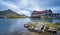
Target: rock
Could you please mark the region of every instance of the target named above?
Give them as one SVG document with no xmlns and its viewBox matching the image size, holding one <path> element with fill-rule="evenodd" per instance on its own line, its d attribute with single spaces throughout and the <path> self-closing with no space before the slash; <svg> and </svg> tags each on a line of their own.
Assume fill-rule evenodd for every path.
<svg viewBox="0 0 60 35">
<path fill-rule="evenodd" d="M 58 28 L 57 33 L 57 35 L 60 35 L 60 28 Z"/>
<path fill-rule="evenodd" d="M 39 32 L 44 30 L 45 26 L 45 24 L 43 23 L 39 23 L 34 29 L 34 30 L 39 31 Z"/>
<path fill-rule="evenodd" d="M 57 28 L 50 27 L 48 30 L 50 32 L 56 33 L 57 32 Z"/>
<path fill-rule="evenodd" d="M 32 26 L 31 22 L 24 24 L 24 27 L 27 28 L 31 26 Z"/>
<path fill-rule="evenodd" d="M 57 35 L 60 35 L 60 30 L 58 30 L 57 33 Z"/>
<path fill-rule="evenodd" d="M 36 22 L 31 22 L 33 23 L 28 23 L 23 26 L 30 30 L 38 31 L 41 32 L 39 31 L 44 31 L 45 27 L 45 24 L 44 23 Z"/>
<path fill-rule="evenodd" d="M 28 28 L 28 25 L 26 24 L 23 25 L 25 26 L 23 27 Z"/>
<path fill-rule="evenodd" d="M 28 27 L 29 30 L 34 30 L 34 26 L 30 26 L 32 27 Z"/>
</svg>

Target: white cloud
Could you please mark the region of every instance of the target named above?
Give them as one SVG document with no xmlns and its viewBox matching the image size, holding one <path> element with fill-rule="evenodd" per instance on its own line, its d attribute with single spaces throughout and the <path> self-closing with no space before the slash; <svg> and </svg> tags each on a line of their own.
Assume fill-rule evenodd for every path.
<svg viewBox="0 0 60 35">
<path fill-rule="evenodd" d="M 60 13 L 59 11 L 60 9 L 60 7 L 52 7 L 51 9 L 54 13 Z"/>
<path fill-rule="evenodd" d="M 59 11 L 60 9 L 60 7 L 47 7 L 49 8 L 44 8 L 43 10 L 47 9 L 48 11 L 48 9 L 52 10 L 53 14 L 54 13 L 60 13 Z"/>
<path fill-rule="evenodd" d="M 12 11 L 19 12 L 21 15 L 20 11 L 21 12 L 23 8 L 23 10 L 28 10 L 28 12 L 27 11 L 23 11 L 22 13 L 27 14 L 31 13 L 29 11 L 30 10 L 35 10 L 36 9 L 41 10 L 46 9 L 50 9 L 55 10 L 53 9 L 58 10 L 56 8 L 48 6 L 49 4 L 50 6 L 51 2 L 50 0 L 16 0 L 18 1 L 14 0 L 10 0 L 6 1 L 2 0 L 0 1 L 0 5 L 4 5 L 8 10 L 8 8 L 14 10 Z M 14 2 L 13 3 L 13 1 L 14 1 Z M 53 2 L 53 1 L 52 0 L 52 2 Z"/>
<path fill-rule="evenodd" d="M 1 4 L 6 6 L 6 7 L 14 10 L 15 9 L 19 9 L 19 7 L 12 3 L 7 2 L 3 1 L 0 2 L 1 3 L 3 3 Z"/>
<path fill-rule="evenodd" d="M 31 15 L 28 13 L 30 12 L 25 10 L 33 10 L 37 9 L 41 10 L 40 9 L 37 3 L 36 4 L 36 0 L 34 3 L 34 0 L 20 0 L 19 4 L 18 2 L 19 5 L 17 5 L 13 2 L 9 1 L 9 2 L 4 1 L 0 1 L 0 3 L 1 3 L 6 6 L 6 7 L 11 9 L 15 11 L 20 13 L 20 15 L 22 11 L 22 14 L 29 15 Z M 23 9 L 24 9 L 24 10 L 20 10 Z"/>
<path fill-rule="evenodd" d="M 19 10 L 21 11 L 17 13 L 28 15 L 26 16 L 30 16 L 30 12 L 26 10 Z"/>
</svg>

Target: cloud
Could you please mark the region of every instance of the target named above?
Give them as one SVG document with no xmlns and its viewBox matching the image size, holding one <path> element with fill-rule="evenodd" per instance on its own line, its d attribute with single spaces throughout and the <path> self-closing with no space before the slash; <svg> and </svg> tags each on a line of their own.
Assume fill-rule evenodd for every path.
<svg viewBox="0 0 60 35">
<path fill-rule="evenodd" d="M 50 9 L 54 12 L 57 12 L 55 11 L 59 12 L 60 10 L 59 11 L 60 7 L 60 3 L 59 5 L 60 1 L 59 3 L 60 0 L 0 0 L 0 8 L 1 6 L 0 10 L 3 9 L 1 10 L 6 9 L 12 9 L 14 11 L 19 13 L 23 10 L 22 14 L 23 13 L 25 12 L 26 15 L 27 11 L 30 13 L 32 12 L 29 10 L 33 10 L 34 11 L 36 9 L 42 10 L 46 9 Z"/>
<path fill-rule="evenodd" d="M 19 10 L 21 11 L 17 13 L 28 15 L 26 16 L 28 16 L 32 15 L 28 12 L 30 11 L 24 10 Z"/>
<path fill-rule="evenodd" d="M 11 9 L 15 10 L 13 9 L 19 9 L 19 7 L 15 5 L 15 4 L 10 2 L 9 4 L 9 2 L 1 1 L 0 0 L 1 5 L 3 5 L 8 8 Z"/>
</svg>

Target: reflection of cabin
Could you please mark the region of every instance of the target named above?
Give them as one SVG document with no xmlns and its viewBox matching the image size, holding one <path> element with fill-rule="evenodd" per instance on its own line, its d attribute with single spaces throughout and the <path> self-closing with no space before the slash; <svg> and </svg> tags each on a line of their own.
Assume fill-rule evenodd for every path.
<svg viewBox="0 0 60 35">
<path fill-rule="evenodd" d="M 30 16 L 35 18 L 38 17 L 40 18 L 41 17 L 50 17 L 48 18 L 53 17 L 59 17 L 60 15 L 59 13 L 52 13 L 52 11 L 50 10 L 45 10 L 41 11 L 33 11 L 32 15 Z"/>
</svg>

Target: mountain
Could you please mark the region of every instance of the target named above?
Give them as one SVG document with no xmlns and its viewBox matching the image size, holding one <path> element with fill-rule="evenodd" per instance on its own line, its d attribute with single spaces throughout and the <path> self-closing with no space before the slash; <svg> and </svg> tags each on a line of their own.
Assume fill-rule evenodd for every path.
<svg viewBox="0 0 60 35">
<path fill-rule="evenodd" d="M 0 18 L 17 18 L 26 17 L 24 16 L 19 14 L 9 9 L 7 10 L 0 11 Z"/>
</svg>

